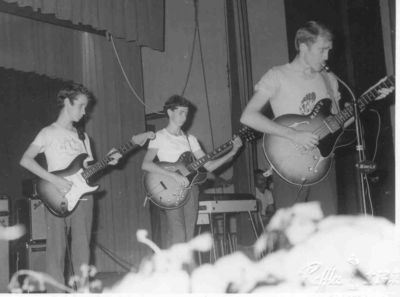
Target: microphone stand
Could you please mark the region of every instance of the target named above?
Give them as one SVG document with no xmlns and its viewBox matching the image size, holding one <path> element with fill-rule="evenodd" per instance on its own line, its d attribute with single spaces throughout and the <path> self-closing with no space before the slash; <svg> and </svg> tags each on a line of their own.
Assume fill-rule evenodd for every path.
<svg viewBox="0 0 400 297">
<path fill-rule="evenodd" d="M 367 215 L 367 198 L 371 209 L 371 213 L 373 216 L 373 209 L 371 195 L 368 182 L 367 174 L 375 170 L 376 165 L 371 162 L 366 160 L 365 151 L 365 141 L 364 136 L 363 129 L 360 117 L 360 113 L 356 98 L 354 94 L 347 84 L 342 80 L 335 74 L 332 72 L 330 73 L 348 90 L 351 95 L 354 113 L 354 117 L 356 132 L 356 137 L 357 141 L 356 145 L 357 157 L 357 162 L 355 166 L 357 168 L 358 176 L 358 183 L 357 181 L 358 188 L 359 198 L 361 206 L 361 212 Z M 330 72 L 329 66 L 324 65 L 323 68 L 325 71 Z"/>
<path fill-rule="evenodd" d="M 356 166 L 358 174 L 358 180 L 359 178 L 358 184 L 360 188 L 359 190 L 361 207 L 361 211 L 366 215 L 367 214 L 366 197 L 370 203 L 372 215 L 373 211 L 372 205 L 368 183 L 367 174 L 367 165 L 365 153 L 365 143 L 364 132 L 361 121 L 360 117 L 360 113 L 357 102 L 354 96 L 352 96 L 353 102 L 354 115 L 356 132 L 356 137 L 357 141 L 356 145 L 357 157 L 357 161 Z"/>
</svg>

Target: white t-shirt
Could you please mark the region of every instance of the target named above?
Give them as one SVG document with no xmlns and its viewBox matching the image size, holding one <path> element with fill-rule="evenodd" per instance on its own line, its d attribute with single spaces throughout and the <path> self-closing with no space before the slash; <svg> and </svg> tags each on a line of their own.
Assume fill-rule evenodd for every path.
<svg viewBox="0 0 400 297">
<path fill-rule="evenodd" d="M 310 113 L 317 102 L 322 99 L 331 97 L 328 90 L 324 79 L 320 73 L 311 78 L 306 78 L 301 71 L 294 69 L 290 63 L 271 68 L 260 80 L 255 86 L 255 91 L 262 91 L 270 100 L 271 106 L 275 117 L 285 114 L 297 114 L 306 115 Z M 336 79 L 330 72 L 325 75 L 330 83 L 334 98 L 337 102 L 340 98 L 340 94 L 338 90 L 338 83 Z"/>
<path fill-rule="evenodd" d="M 85 153 L 90 156 L 84 161 L 87 162 L 93 160 L 92 152 L 91 151 L 89 137 L 85 132 L 85 147 L 81 140 L 78 137 L 77 133 L 64 128 L 55 123 L 43 128 L 38 134 L 32 143 L 32 144 L 40 147 L 40 152 L 45 154 L 48 167 L 48 171 L 53 171 L 65 169 L 79 154 Z"/>
<path fill-rule="evenodd" d="M 268 206 L 273 204 L 274 202 L 274 200 L 272 194 L 270 190 L 266 189 L 264 193 L 262 193 L 256 186 L 256 199 L 258 199 L 261 203 L 261 211 L 262 215 L 264 215 L 266 214 L 266 210 Z"/>
<path fill-rule="evenodd" d="M 176 136 L 170 133 L 164 127 L 164 129 L 157 131 L 155 139 L 150 141 L 148 147 L 150 149 L 157 149 L 157 156 L 159 161 L 166 162 L 176 162 L 182 153 L 189 151 L 194 152 L 201 150 L 201 148 L 196 138 L 189 134 L 186 138 L 186 135 L 182 135 Z"/>
</svg>

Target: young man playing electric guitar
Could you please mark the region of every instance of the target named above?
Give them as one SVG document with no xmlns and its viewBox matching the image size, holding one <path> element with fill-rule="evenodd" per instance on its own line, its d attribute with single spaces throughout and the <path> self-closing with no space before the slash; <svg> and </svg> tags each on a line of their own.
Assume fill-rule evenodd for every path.
<svg viewBox="0 0 400 297">
<path fill-rule="evenodd" d="M 296 32 L 295 45 L 298 53 L 294 60 L 290 63 L 274 67 L 265 74 L 255 86 L 255 92 L 242 114 L 240 122 L 263 133 L 276 135 L 290 140 L 301 150 L 312 150 L 319 143 L 319 136 L 309 131 L 297 130 L 293 127 L 288 127 L 277 123 L 263 115 L 261 111 L 266 103 L 270 102 L 275 117 L 287 114 L 298 114 L 305 115 L 311 113 L 316 103 L 323 98 L 329 98 L 333 101 L 331 110 L 334 114 L 338 111 L 337 104 L 340 98 L 338 90 L 338 83 L 335 77 L 329 73 L 322 73 L 323 67 L 328 59 L 329 52 L 332 47 L 332 34 L 325 26 L 317 22 L 312 21 L 307 23 Z M 328 175 L 323 181 L 311 186 L 293 185 L 284 180 L 281 176 L 274 171 L 273 179 L 274 183 L 273 195 L 277 209 L 291 206 L 297 202 L 311 201 L 315 200 L 320 201 L 325 215 L 337 214 L 337 200 L 336 179 L 333 165 Z"/>
<path fill-rule="evenodd" d="M 323 24 L 314 21 L 310 21 L 296 31 L 295 42 L 297 55 L 292 62 L 271 68 L 260 80 L 255 87 L 255 92 L 242 114 L 241 119 L 242 123 L 264 133 L 264 148 L 267 158 L 274 170 L 274 181 L 273 196 L 277 208 L 289 207 L 298 202 L 313 201 L 319 201 L 325 215 L 337 214 L 337 196 L 335 167 L 332 156 L 338 140 L 344 128 L 348 126 L 353 120 L 354 110 L 351 104 L 345 106 L 344 110 L 339 110 L 338 103 L 340 96 L 337 79 L 335 75 L 327 70 L 326 63 L 330 51 L 332 47 L 332 34 Z M 383 98 L 394 90 L 394 78 L 386 77 L 365 92 L 357 101 L 360 111 L 370 102 Z M 268 101 L 276 118 L 272 120 L 260 113 Z"/>
<path fill-rule="evenodd" d="M 76 157 L 82 154 L 87 154 L 83 165 L 86 167 L 88 162 L 93 160 L 89 137 L 86 133 L 78 131 L 74 126 L 85 114 L 88 106 L 94 100 L 90 90 L 79 84 L 72 84 L 59 91 L 57 98 L 57 104 L 60 109 L 58 117 L 55 122 L 41 130 L 22 156 L 20 164 L 46 182 L 48 187 L 52 187 L 52 192 L 60 196 L 67 195 L 76 185 L 66 177 L 55 173 L 68 167 Z M 45 217 L 47 228 L 46 253 L 46 273 L 64 286 L 64 267 L 67 244 L 67 232 L 71 231 L 71 259 L 73 267 L 73 273 L 79 273 L 82 264 L 89 264 L 90 251 L 89 247 L 92 223 L 93 201 L 92 196 L 88 195 L 77 204 L 72 213 L 62 217 L 56 216 L 47 207 L 45 211 Z M 115 165 L 121 157 L 121 153 L 113 149 L 109 154 L 109 165 Z M 39 165 L 34 158 L 40 153 L 44 153 L 48 167 L 48 171 Z M 132 142 L 142 145 L 152 135 L 140 134 L 132 138 Z M 59 288 L 49 285 L 46 292 L 63 292 Z"/>
<path fill-rule="evenodd" d="M 149 172 L 152 172 L 171 177 L 183 188 L 189 186 L 189 180 L 184 176 L 175 171 L 166 169 L 155 162 L 156 156 L 160 162 L 176 162 L 183 153 L 187 152 L 191 152 L 196 159 L 202 158 L 205 154 L 202 150 L 197 140 L 193 135 L 187 134 L 181 129 L 186 121 L 191 103 L 182 96 L 174 95 L 165 102 L 164 111 L 168 115 L 169 121 L 167 127 L 157 132 L 155 139 L 149 142 L 148 149 L 142 164 L 142 169 Z M 167 230 L 167 247 L 177 243 L 189 241 L 194 235 L 194 231 L 198 210 L 198 186 L 192 186 L 188 192 L 187 201 L 182 207 L 166 210 Z M 234 156 L 242 145 L 241 137 L 235 137 L 232 142 L 232 148 L 228 153 L 217 159 L 206 162 L 204 168 L 208 171 L 212 171 L 228 161 Z"/>
</svg>

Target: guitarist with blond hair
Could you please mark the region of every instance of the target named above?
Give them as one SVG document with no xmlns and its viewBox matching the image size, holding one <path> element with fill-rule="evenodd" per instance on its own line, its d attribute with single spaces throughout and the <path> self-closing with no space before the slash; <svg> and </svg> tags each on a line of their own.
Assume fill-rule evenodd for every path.
<svg viewBox="0 0 400 297">
<path fill-rule="evenodd" d="M 39 177 L 46 183 L 47 187 L 51 187 L 53 195 L 61 197 L 68 195 L 77 185 L 65 176 L 58 175 L 54 172 L 65 170 L 80 154 L 84 160 L 83 166 L 87 168 L 87 163 L 93 160 L 89 137 L 86 133 L 76 128 L 76 124 L 85 116 L 87 108 L 94 100 L 90 91 L 81 84 L 71 84 L 58 92 L 57 99 L 57 104 L 60 109 L 58 117 L 55 122 L 41 130 L 24 153 L 19 164 Z M 73 273 L 79 273 L 82 264 L 89 264 L 90 252 L 89 247 L 92 223 L 93 203 L 92 195 L 88 195 L 78 203 L 71 213 L 55 215 L 45 200 L 45 219 L 47 228 L 46 251 L 46 273 L 64 286 L 64 267 L 67 244 L 67 232 L 71 237 L 71 257 Z M 108 164 L 115 165 L 122 156 L 120 152 L 112 149 L 108 156 Z M 39 153 L 44 153 L 48 168 L 48 172 L 34 159 Z M 139 135 L 133 137 L 132 141 L 142 145 L 147 138 Z M 62 292 L 59 288 L 49 285 L 46 292 Z"/>
<path fill-rule="evenodd" d="M 278 136 L 289 140 L 301 150 L 308 151 L 312 150 L 319 144 L 319 136 L 311 131 L 305 131 L 282 125 L 264 116 L 261 111 L 265 105 L 269 102 L 275 117 L 287 114 L 307 115 L 311 112 L 318 101 L 325 98 L 331 98 L 331 113 L 337 113 L 340 96 L 337 79 L 330 73 L 322 71 L 328 59 L 329 53 L 332 48 L 332 32 L 322 24 L 311 20 L 297 30 L 295 38 L 296 57 L 289 63 L 271 68 L 260 80 L 255 86 L 255 92 L 242 114 L 241 122 L 261 132 Z M 328 175 L 320 182 L 311 186 L 291 184 L 275 171 L 273 177 L 274 182 L 273 195 L 277 208 L 288 207 L 297 202 L 314 201 L 320 201 L 324 215 L 337 214 L 337 195 L 335 169 L 333 164 Z"/>
<path fill-rule="evenodd" d="M 159 162 L 176 162 L 183 153 L 187 152 L 191 152 L 195 159 L 200 159 L 205 155 L 197 140 L 193 135 L 185 133 L 181 128 L 185 123 L 192 104 L 185 98 L 178 95 L 173 95 L 165 102 L 164 111 L 168 116 L 169 120 L 168 125 L 163 129 L 156 132 L 156 137 L 149 142 L 148 149 L 142 164 L 142 169 L 148 172 L 154 173 L 170 177 L 179 185 L 184 188 L 189 186 L 189 180 L 178 172 L 173 170 L 169 170 L 159 165 L 155 160 L 157 156 Z M 186 202 L 183 206 L 173 209 L 165 209 L 166 216 L 167 230 L 166 243 L 168 247 L 174 244 L 189 241 L 194 235 L 194 231 L 198 210 L 198 196 L 199 192 L 198 187 L 193 185 L 188 192 Z M 203 165 L 207 171 L 212 171 L 232 159 L 242 145 L 241 137 L 235 137 L 232 142 L 232 149 L 222 157 L 209 161 Z"/>
<path fill-rule="evenodd" d="M 355 104 L 345 103 L 344 108 L 340 111 L 338 102 L 341 96 L 338 90 L 338 83 L 339 79 L 326 65 L 332 45 L 332 33 L 328 28 L 319 22 L 309 21 L 297 30 L 295 38 L 296 57 L 289 63 L 271 68 L 260 80 L 255 86 L 255 92 L 242 114 L 241 119 L 242 123 L 254 129 L 264 133 L 263 147 L 266 157 L 274 171 L 273 179 L 274 183 L 273 194 L 276 208 L 289 207 L 298 202 L 316 201 L 320 202 L 324 215 L 337 214 L 337 196 L 335 167 L 333 153 L 345 128 L 354 121 L 354 104 L 361 113 L 369 103 L 384 98 L 394 90 L 394 76 L 387 76 L 383 78 L 361 95 L 358 99 L 353 98 Z M 268 102 L 271 107 L 275 117 L 272 121 L 261 112 Z"/>
</svg>

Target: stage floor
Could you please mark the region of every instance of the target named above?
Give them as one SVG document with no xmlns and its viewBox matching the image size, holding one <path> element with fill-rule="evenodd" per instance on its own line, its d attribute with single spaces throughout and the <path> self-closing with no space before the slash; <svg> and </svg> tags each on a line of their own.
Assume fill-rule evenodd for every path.
<svg viewBox="0 0 400 297">
<path fill-rule="evenodd" d="M 119 272 L 100 272 L 96 274 L 96 279 L 100 280 L 102 282 L 103 288 L 110 288 L 123 278 L 127 273 Z"/>
</svg>

